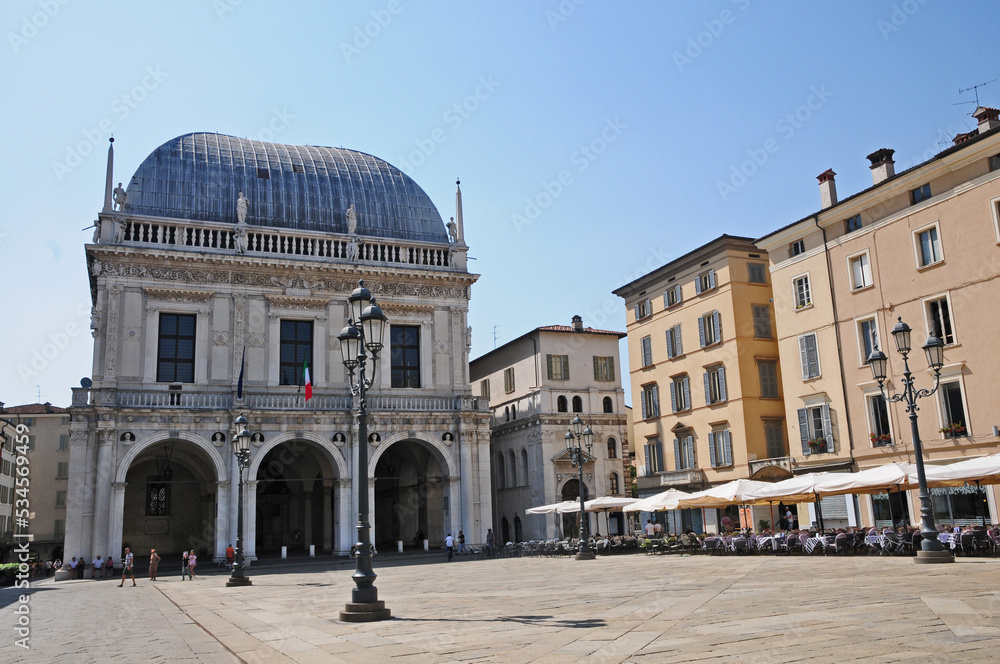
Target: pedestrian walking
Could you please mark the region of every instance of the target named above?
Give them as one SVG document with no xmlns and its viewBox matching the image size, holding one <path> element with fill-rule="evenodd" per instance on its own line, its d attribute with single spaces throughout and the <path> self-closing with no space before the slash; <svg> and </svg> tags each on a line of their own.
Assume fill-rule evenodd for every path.
<svg viewBox="0 0 1000 664">
<path fill-rule="evenodd" d="M 149 567 L 149 576 L 151 581 L 155 581 L 157 576 L 158 564 L 161 558 L 156 552 L 154 547 L 151 551 Z"/>
<path fill-rule="evenodd" d="M 459 547 L 457 552 L 460 556 L 465 550 L 465 537 L 463 531 L 460 530 L 457 538 Z"/>
<path fill-rule="evenodd" d="M 190 550 L 188 558 L 190 578 L 193 580 L 196 576 L 197 557 L 194 550 Z"/>
<path fill-rule="evenodd" d="M 454 539 L 450 533 L 448 533 L 445 540 L 446 547 L 447 553 L 447 560 L 451 562 L 453 558 L 454 546 Z"/>
<path fill-rule="evenodd" d="M 184 578 L 190 579 L 189 557 L 189 553 L 184 550 L 182 560 L 182 580 L 187 580 Z"/>
<path fill-rule="evenodd" d="M 124 582 L 126 575 L 131 576 L 133 583 L 133 588 L 137 585 L 135 580 L 133 566 L 133 555 L 127 546 L 125 549 L 125 555 L 123 561 L 123 569 L 122 580 L 118 587 L 123 587 Z"/>
</svg>

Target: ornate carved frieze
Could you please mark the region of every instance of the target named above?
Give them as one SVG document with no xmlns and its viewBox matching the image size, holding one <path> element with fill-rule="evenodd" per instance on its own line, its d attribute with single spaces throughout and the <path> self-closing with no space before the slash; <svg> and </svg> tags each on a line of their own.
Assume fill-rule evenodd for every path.
<svg viewBox="0 0 1000 664">
<path fill-rule="evenodd" d="M 118 328 L 121 294 L 123 290 L 122 286 L 116 285 L 108 288 L 108 306 L 107 329 L 105 345 L 105 378 L 112 381 L 115 377 L 117 364 Z"/>
<path fill-rule="evenodd" d="M 143 290 L 149 300 L 153 300 L 158 302 L 181 303 L 205 303 L 215 295 L 212 291 L 191 290 L 158 289 L 150 288 L 144 288 Z"/>
</svg>

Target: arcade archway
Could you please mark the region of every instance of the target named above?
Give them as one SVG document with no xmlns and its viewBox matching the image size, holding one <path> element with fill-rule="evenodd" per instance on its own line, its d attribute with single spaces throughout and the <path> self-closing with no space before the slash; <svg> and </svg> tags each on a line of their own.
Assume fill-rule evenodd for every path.
<svg viewBox="0 0 1000 664">
<path fill-rule="evenodd" d="M 308 553 L 311 544 L 319 552 L 329 552 L 333 549 L 336 529 L 334 521 L 336 492 L 332 488 L 337 472 L 326 451 L 314 443 L 302 440 L 290 440 L 276 445 L 265 454 L 258 467 L 256 475 L 255 507 L 254 552 L 257 557 L 279 556 L 281 547 L 285 546 L 290 554 Z"/>
<path fill-rule="evenodd" d="M 395 547 L 398 540 L 409 546 L 422 546 L 422 539 L 428 539 L 431 545 L 443 544 L 446 531 L 449 492 L 447 470 L 437 451 L 417 440 L 401 440 L 390 445 L 381 453 L 375 466 L 374 511 L 374 539 L 376 546 Z"/>
<path fill-rule="evenodd" d="M 579 537 L 579 513 L 568 513 L 562 515 L 562 528 L 564 537 L 574 538 Z M 579 480 L 575 479 L 570 479 L 563 486 L 561 494 L 561 500 L 565 501 L 570 500 L 578 501 L 580 496 Z M 585 483 L 583 489 L 584 500 L 589 500 L 589 492 Z M 589 532 L 593 533 L 592 528 Z"/>
<path fill-rule="evenodd" d="M 214 554 L 216 535 L 217 491 L 215 465 L 202 448 L 191 442 L 180 440 L 168 440 L 153 444 L 142 450 L 129 464 L 125 480 L 122 526 L 122 548 L 129 546 L 138 560 L 155 548 L 161 557 L 180 557 L 181 551 L 194 549 L 200 557 Z M 122 551 L 111 551 L 114 557 L 119 558 Z"/>
</svg>

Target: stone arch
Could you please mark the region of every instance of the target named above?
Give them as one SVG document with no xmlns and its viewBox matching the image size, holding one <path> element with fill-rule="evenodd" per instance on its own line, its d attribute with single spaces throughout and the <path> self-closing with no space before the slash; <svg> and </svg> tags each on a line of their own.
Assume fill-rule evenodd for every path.
<svg viewBox="0 0 1000 664">
<path fill-rule="evenodd" d="M 143 452 L 155 445 L 171 440 L 192 443 L 203 450 L 214 465 L 216 481 L 225 481 L 228 477 L 228 467 L 217 448 L 207 439 L 197 434 L 185 431 L 172 436 L 169 432 L 157 432 L 143 438 L 130 446 L 118 465 L 115 479 L 115 483 L 124 483 L 129 469 L 133 461 Z"/>
<path fill-rule="evenodd" d="M 311 432 L 283 432 L 265 441 L 263 445 L 254 451 L 245 476 L 251 478 L 257 477 L 260 465 L 269 452 L 279 445 L 296 440 L 307 441 L 319 447 L 326 453 L 327 459 L 331 465 L 331 470 L 336 470 L 336 477 L 341 478 L 351 477 L 347 464 L 341 452 L 333 443 L 322 436 Z"/>
<path fill-rule="evenodd" d="M 405 433 L 399 432 L 386 437 L 374 450 L 369 452 L 369 479 L 375 478 L 374 471 L 380 458 L 392 444 L 402 441 L 410 441 L 419 442 L 430 448 L 449 478 L 459 477 L 459 470 L 454 456 L 449 448 L 443 442 L 432 435 L 422 432 L 415 432 Z"/>
</svg>

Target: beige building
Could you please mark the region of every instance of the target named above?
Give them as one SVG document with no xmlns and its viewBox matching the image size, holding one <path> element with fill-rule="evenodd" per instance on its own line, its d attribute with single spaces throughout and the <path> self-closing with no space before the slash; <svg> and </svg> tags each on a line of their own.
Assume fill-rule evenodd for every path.
<svg viewBox="0 0 1000 664">
<path fill-rule="evenodd" d="M 749 238 L 724 235 L 613 292 L 626 300 L 627 330 L 634 414 L 633 421 L 639 496 L 646 497 L 670 488 L 692 492 L 739 478 L 783 478 L 791 475 L 785 428 L 778 346 L 767 257 Z M 716 511 L 686 510 L 670 519 L 669 527 L 690 526 L 700 532 L 716 528 Z"/>
<path fill-rule="evenodd" d="M 564 436 L 577 415 L 594 431 L 592 457 L 584 464 L 584 497 L 628 496 L 628 480 L 623 462 L 627 432 L 627 418 L 621 381 L 618 342 L 623 333 L 583 327 L 582 318 L 574 315 L 571 326 L 542 326 L 470 362 L 472 385 L 481 398 L 488 398 L 491 412 L 491 443 L 494 496 L 494 524 L 502 541 L 520 541 L 576 535 L 576 515 L 525 515 L 527 508 L 580 497 L 579 470 L 569 461 Z M 591 514 L 591 532 L 624 533 L 622 514 L 616 514 L 609 521 Z"/>
<path fill-rule="evenodd" d="M 373 540 L 380 549 L 395 549 L 397 542 L 442 545 L 446 534 L 463 530 L 474 543 L 491 523 L 488 403 L 471 395 L 468 372 L 468 302 L 477 276 L 467 271 L 460 190 L 453 223 L 445 224 L 433 202 L 413 180 L 383 160 L 349 149 L 273 144 L 217 134 L 197 133 L 174 138 L 152 151 L 122 188 L 113 189 L 111 151 L 103 206 L 92 243 L 86 246 L 94 341 L 92 380 L 73 390 L 70 479 L 66 547 L 76 555 L 119 554 L 125 544 L 144 554 L 152 547 L 171 555 L 185 549 L 221 558 L 237 532 L 238 470 L 230 442 L 234 418 L 245 412 L 253 436 L 244 492 L 245 548 L 248 558 L 308 553 L 345 555 L 356 541 L 358 492 L 369 492 Z M 356 410 L 337 337 L 348 321 L 348 297 L 362 278 L 389 319 L 374 385 L 368 393 L 368 437 L 358 440 Z M 360 446 L 368 450 L 368 477 L 357 476 Z M 313 397 L 306 399 L 307 365 Z"/>
<path fill-rule="evenodd" d="M 69 470 L 69 439 L 70 419 L 67 409 L 53 406 L 49 403 L 6 407 L 0 402 L 0 414 L 6 439 L 2 446 L 2 478 L 0 482 L 0 535 L 4 549 L 23 540 L 14 537 L 14 533 L 24 533 L 29 544 L 29 550 L 41 561 L 64 557 L 63 544 L 66 527 L 66 512 Z M 18 424 L 27 427 L 29 482 L 25 495 L 17 494 L 15 490 L 15 429 Z M 19 528 L 14 521 L 16 499 L 28 500 L 29 522 L 27 528 Z"/>
<path fill-rule="evenodd" d="M 873 187 L 838 201 L 833 170 L 819 175 L 822 210 L 755 241 L 770 257 L 786 410 L 794 471 L 865 469 L 892 461 L 914 461 L 909 419 L 902 404 L 886 404 L 866 362 L 874 336 L 889 359 L 888 392 L 901 391 L 902 362 L 890 334 L 899 316 L 914 330 L 910 363 L 918 389 L 933 387 L 933 378 L 920 348 L 930 330 L 945 342 L 945 364 L 936 394 L 919 402 L 919 431 L 928 463 L 945 463 L 1000 451 L 995 404 L 999 396 L 995 378 L 1000 368 L 994 312 L 1000 307 L 1000 151 L 1000 123 L 996 109 L 979 108 L 974 115 L 980 124 L 976 130 L 956 137 L 954 146 L 903 173 L 894 173 L 893 150 L 881 149 L 870 154 Z M 865 524 L 920 520 L 916 491 L 887 497 L 823 502 L 824 518 L 833 509 L 835 520 Z M 998 518 L 994 486 L 979 493 L 977 487 L 933 490 L 938 522 L 963 523 L 977 521 L 988 508 L 987 520 Z"/>
</svg>

